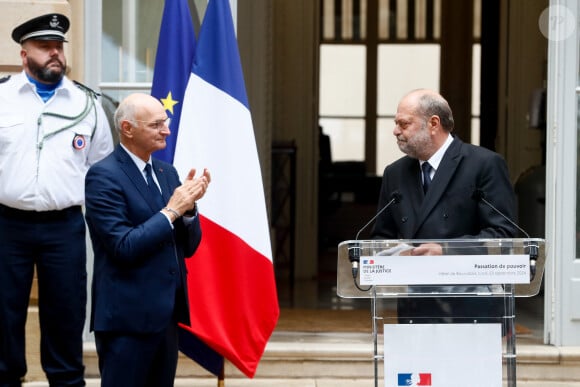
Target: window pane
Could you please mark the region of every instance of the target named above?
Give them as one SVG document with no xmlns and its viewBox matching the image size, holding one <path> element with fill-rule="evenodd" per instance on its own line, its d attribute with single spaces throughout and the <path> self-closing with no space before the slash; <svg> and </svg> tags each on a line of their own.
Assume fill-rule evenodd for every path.
<svg viewBox="0 0 580 387">
<path fill-rule="evenodd" d="M 129 88 L 107 87 L 103 87 L 102 89 L 103 97 L 111 99 L 114 103 L 118 103 L 128 96 L 134 93 L 143 93 L 150 94 L 150 88 L 145 89 L 141 88 Z"/>
<path fill-rule="evenodd" d="M 471 112 L 472 116 L 471 123 L 471 144 L 480 145 L 480 126 L 481 84 L 481 44 L 473 44 L 472 75 L 472 88 L 471 97 L 472 103 Z"/>
<path fill-rule="evenodd" d="M 480 108 L 481 100 L 480 102 L 481 90 L 481 44 L 474 44 L 472 50 L 472 90 L 471 94 L 472 104 L 471 110 L 473 116 L 480 117 Z"/>
<path fill-rule="evenodd" d="M 481 27 L 482 17 L 482 5 L 481 0 L 474 0 L 473 5 L 474 14 L 473 25 L 473 36 L 476 40 L 481 38 L 481 33 L 482 25 Z"/>
<path fill-rule="evenodd" d="M 480 145 L 480 119 L 479 117 L 475 117 L 471 119 L 471 143 L 475 145 Z"/>
<path fill-rule="evenodd" d="M 576 92 L 577 100 L 577 136 L 578 140 L 577 149 L 577 165 L 576 169 L 577 171 L 576 194 L 576 259 L 580 259 L 580 200 L 580 96 L 580 92 L 577 88 Z M 580 41 L 580 37 L 578 40 Z"/>
<path fill-rule="evenodd" d="M 364 161 L 364 119 L 343 119 L 321 118 L 319 121 L 323 133 L 329 135 L 331 147 L 331 161 Z"/>
<path fill-rule="evenodd" d="M 321 16 L 322 24 L 322 37 L 323 41 L 362 41 L 366 36 L 366 30 L 367 0 L 322 0 Z"/>
<path fill-rule="evenodd" d="M 395 116 L 397 105 L 401 97 L 409 91 L 418 88 L 426 88 L 439 91 L 440 55 L 440 46 L 435 44 L 415 45 L 391 45 L 381 44 L 378 49 L 378 71 L 377 110 L 379 116 Z"/>
<path fill-rule="evenodd" d="M 320 116 L 349 117 L 364 117 L 365 107 L 365 76 L 366 50 L 364 46 L 350 45 L 321 45 L 320 50 Z"/>
<path fill-rule="evenodd" d="M 376 149 L 377 153 L 376 175 L 382 176 L 384 168 L 389 164 L 403 156 L 405 154 L 400 151 L 397 145 L 395 136 L 393 135 L 394 123 L 394 118 L 385 119 L 387 118 L 377 119 L 377 145 Z"/>
<path fill-rule="evenodd" d="M 103 29 L 102 54 L 102 82 L 152 82 L 153 69 L 163 6 L 163 2 L 155 0 L 103 0 L 103 18 L 102 23 Z"/>
</svg>

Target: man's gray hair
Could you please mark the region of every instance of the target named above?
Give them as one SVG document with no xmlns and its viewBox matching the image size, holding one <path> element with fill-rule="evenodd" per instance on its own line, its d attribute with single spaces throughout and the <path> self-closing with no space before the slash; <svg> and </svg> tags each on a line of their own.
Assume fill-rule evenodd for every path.
<svg viewBox="0 0 580 387">
<path fill-rule="evenodd" d="M 119 105 L 115 112 L 114 117 L 114 122 L 115 128 L 120 134 L 121 128 L 121 122 L 125 120 L 133 121 L 135 116 L 135 108 L 134 103 L 130 102 L 131 101 L 123 100 Z"/>
<path fill-rule="evenodd" d="M 441 125 L 447 132 L 452 132 L 454 128 L 454 121 L 452 111 L 447 101 L 442 96 L 435 93 L 423 93 L 418 100 L 417 113 L 426 119 L 436 114 L 440 119 Z"/>
</svg>

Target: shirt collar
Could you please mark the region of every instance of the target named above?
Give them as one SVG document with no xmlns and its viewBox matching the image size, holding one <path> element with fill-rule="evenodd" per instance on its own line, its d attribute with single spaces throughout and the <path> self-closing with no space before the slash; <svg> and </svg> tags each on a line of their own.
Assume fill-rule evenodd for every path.
<svg viewBox="0 0 580 387">
<path fill-rule="evenodd" d="M 448 132 L 448 136 L 446 140 L 442 146 L 437 150 L 429 160 L 423 161 L 419 161 L 421 166 L 424 162 L 428 161 L 432 168 L 436 171 L 446 151 L 449 147 L 453 141 L 453 137 Z"/>
<path fill-rule="evenodd" d="M 28 79 L 27 73 L 23 69 L 20 74 L 14 76 L 16 81 L 17 88 L 19 91 L 23 91 L 25 87 L 32 91 L 36 92 L 36 85 Z M 72 87 L 76 87 L 65 75 L 61 80 L 56 90 L 57 94 L 65 91 L 70 93 L 69 91 Z"/>
<path fill-rule="evenodd" d="M 152 161 L 151 156 L 148 161 L 149 162 L 145 162 L 130 151 L 121 143 L 120 144 L 120 145 L 129 155 L 132 160 L 140 171 L 144 174 L 145 164 L 150 164 L 153 171 Z"/>
</svg>

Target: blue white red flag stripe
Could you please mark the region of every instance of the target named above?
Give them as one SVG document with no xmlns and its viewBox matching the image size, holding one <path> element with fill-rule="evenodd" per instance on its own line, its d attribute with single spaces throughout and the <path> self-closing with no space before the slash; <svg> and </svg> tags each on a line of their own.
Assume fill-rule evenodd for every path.
<svg viewBox="0 0 580 387">
<path fill-rule="evenodd" d="M 159 37 L 151 95 L 159 99 L 164 105 L 167 115 L 172 119 L 170 128 L 172 133 L 167 139 L 167 148 L 154 153 L 154 156 L 172 164 L 185 91 L 192 69 L 196 44 L 194 29 L 187 0 L 169 0 L 165 1 Z M 222 356 L 209 347 L 189 330 L 179 329 L 179 350 L 218 377 L 222 373 L 224 361 Z"/>
<path fill-rule="evenodd" d="M 174 158 L 174 164 L 183 178 L 192 166 L 200 172 L 205 168 L 209 169 L 213 180 L 199 206 L 203 237 L 195 256 L 188 260 L 188 282 L 191 313 L 191 332 L 226 358 L 249 377 L 253 377 L 268 340 L 274 330 L 279 315 L 265 198 L 258 155 L 236 39 L 228 0 L 210 0 L 201 26 L 193 68 L 185 93 Z"/>
</svg>

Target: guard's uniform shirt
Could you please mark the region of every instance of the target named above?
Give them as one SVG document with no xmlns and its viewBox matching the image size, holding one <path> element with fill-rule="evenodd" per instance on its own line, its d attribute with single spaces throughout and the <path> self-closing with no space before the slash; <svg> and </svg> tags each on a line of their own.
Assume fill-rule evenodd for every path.
<svg viewBox="0 0 580 387">
<path fill-rule="evenodd" d="M 89 166 L 101 159 L 111 152 L 113 147 L 112 137 L 106 116 L 101 106 L 96 100 L 65 77 L 55 92 L 54 96 L 44 103 L 35 91 L 35 87 L 23 72 L 0 84 L 0 204 L 21 210 L 36 211 L 53 211 L 84 204 L 84 178 Z M 88 113 L 79 123 L 77 117 L 81 117 L 88 108 Z"/>
</svg>

